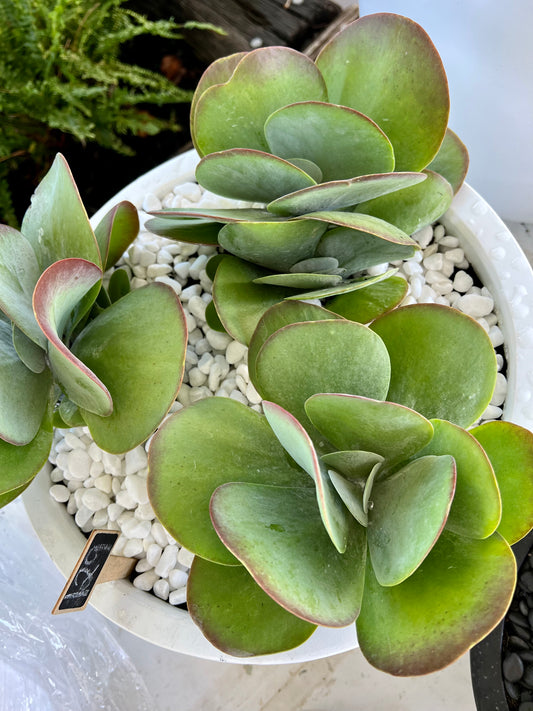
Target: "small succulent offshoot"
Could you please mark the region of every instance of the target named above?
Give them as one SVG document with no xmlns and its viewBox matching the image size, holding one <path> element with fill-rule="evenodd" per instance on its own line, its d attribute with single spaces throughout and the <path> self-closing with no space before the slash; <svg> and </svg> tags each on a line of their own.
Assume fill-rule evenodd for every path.
<svg viewBox="0 0 533 711">
<path fill-rule="evenodd" d="M 146 440 L 166 414 L 174 400 L 182 378 L 187 337 L 186 323 L 180 302 L 170 287 L 156 283 L 131 293 L 126 272 L 117 268 L 103 285 L 104 272 L 113 266 L 136 236 L 139 228 L 137 210 L 131 203 L 121 202 L 113 208 L 93 231 L 65 159 L 59 154 L 34 194 L 19 231 L 0 224 L 0 505 L 4 506 L 25 489 L 46 461 L 52 444 L 53 428 L 87 425 L 97 445 L 110 452 L 123 453 Z M 143 389 L 149 397 L 139 400 L 138 393 Z"/>
<path fill-rule="evenodd" d="M 149 492 L 154 510 L 171 535 L 195 554 L 188 586 L 188 610 L 207 638 L 223 651 L 238 656 L 268 654 L 291 648 L 305 641 L 318 625 L 342 627 L 355 621 L 360 648 L 372 665 L 397 676 L 426 674 L 446 666 L 487 635 L 504 616 L 515 588 L 516 566 L 511 546 L 533 527 L 533 434 L 504 420 L 475 425 L 491 399 L 497 372 L 495 354 L 486 332 L 476 321 L 452 308 L 433 304 L 402 307 L 385 313 L 368 326 L 341 318 L 316 305 L 285 301 L 266 311 L 249 345 L 250 377 L 263 399 L 264 416 L 235 401 L 216 397 L 195 403 L 170 417 L 154 436 L 149 455 Z"/>
<path fill-rule="evenodd" d="M 229 254 L 215 258 L 209 270 L 214 277 L 213 304 L 207 313 L 211 327 L 224 329 L 246 345 L 266 308 L 284 299 L 336 299 L 332 308 L 349 317 L 361 301 L 385 300 L 391 308 L 403 299 L 405 283 L 390 270 L 373 278 L 363 275 L 369 267 L 411 257 L 418 248 L 410 234 L 441 217 L 465 178 L 468 161 L 467 150 L 455 134 L 448 129 L 449 97 L 445 71 L 434 45 L 421 27 L 405 17 L 384 13 L 366 16 L 347 26 L 325 46 L 315 62 L 290 48 L 268 47 L 219 59 L 206 70 L 197 87 L 191 107 L 191 135 L 201 159 L 196 172 L 197 181 L 208 190 L 228 198 L 251 202 L 254 207 L 213 210 L 198 208 L 157 211 L 146 227 L 155 233 L 178 240 L 219 245 Z"/>
</svg>

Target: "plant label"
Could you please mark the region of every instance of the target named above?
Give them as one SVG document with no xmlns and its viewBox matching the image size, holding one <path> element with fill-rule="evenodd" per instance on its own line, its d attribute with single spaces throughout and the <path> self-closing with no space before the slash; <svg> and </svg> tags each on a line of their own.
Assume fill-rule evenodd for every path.
<svg viewBox="0 0 533 711">
<path fill-rule="evenodd" d="M 137 561 L 137 559 L 111 555 L 111 551 L 119 535 L 118 531 L 94 530 L 91 534 L 61 594 L 52 611 L 53 614 L 83 610 L 87 605 L 95 585 L 110 581 L 128 577 L 131 573 Z"/>
</svg>

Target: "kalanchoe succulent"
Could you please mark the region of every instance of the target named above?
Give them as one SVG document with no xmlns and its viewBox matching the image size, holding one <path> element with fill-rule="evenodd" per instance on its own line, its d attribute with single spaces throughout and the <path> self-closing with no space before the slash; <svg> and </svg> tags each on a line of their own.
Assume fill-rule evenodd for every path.
<svg viewBox="0 0 533 711">
<path fill-rule="evenodd" d="M 356 620 L 360 648 L 373 665 L 395 675 L 420 675 L 444 667 L 484 637 L 504 615 L 514 590 L 516 567 L 510 546 L 533 526 L 533 435 L 519 426 L 502 421 L 473 426 L 489 403 L 496 379 L 495 355 L 484 329 L 467 316 L 448 307 L 433 305 L 405 306 L 378 317 L 370 327 L 342 319 L 319 306 L 287 301 L 264 313 L 249 348 L 250 376 L 264 400 L 264 416 L 231 399 L 213 398 L 193 404 L 168 419 L 155 435 L 149 453 L 149 494 L 158 517 L 177 540 L 195 553 L 188 586 L 188 610 L 209 640 L 225 652 L 239 656 L 272 653 L 301 644 L 319 625 L 342 627 Z"/>
<path fill-rule="evenodd" d="M 127 273 L 116 269 L 103 286 L 104 271 L 112 267 L 138 233 L 137 208 L 125 201 L 115 206 L 93 231 L 65 159 L 60 154 L 40 184 L 25 215 L 20 232 L 0 224 L 0 466 L 0 506 L 9 502 L 25 489 L 48 458 L 54 426 L 87 425 L 97 445 L 110 452 L 124 452 L 144 441 L 156 428 L 174 400 L 182 378 L 187 336 L 184 314 L 174 290 L 160 283 L 130 293 Z M 139 399 L 140 391 L 146 391 L 147 399 Z"/>
<path fill-rule="evenodd" d="M 370 291 L 369 300 L 379 280 L 379 297 L 394 306 L 403 298 L 401 281 L 388 279 L 393 271 L 371 278 L 361 275 L 368 267 L 412 256 L 418 245 L 409 235 L 443 215 L 466 174 L 468 158 L 463 144 L 447 127 L 449 108 L 447 81 L 439 55 L 423 29 L 407 18 L 386 13 L 367 16 L 346 27 L 323 49 L 315 62 L 288 47 L 270 47 L 233 55 L 213 62 L 200 80 L 191 107 L 191 135 L 201 159 L 196 172 L 198 182 L 212 192 L 262 207 L 211 210 L 202 208 L 159 211 L 147 225 L 154 233 L 186 241 L 218 244 L 233 256 L 217 259 L 213 295 L 214 306 L 207 311 L 212 327 L 222 326 L 236 338 L 247 344 L 262 313 L 271 305 L 284 299 L 335 298 L 335 309 L 348 316 L 353 303 L 347 295 L 366 286 Z"/>
</svg>

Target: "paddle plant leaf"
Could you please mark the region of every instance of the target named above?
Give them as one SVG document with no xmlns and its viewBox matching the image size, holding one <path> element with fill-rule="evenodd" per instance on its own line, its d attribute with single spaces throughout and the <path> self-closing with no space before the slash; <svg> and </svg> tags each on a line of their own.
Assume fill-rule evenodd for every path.
<svg viewBox="0 0 533 711">
<path fill-rule="evenodd" d="M 212 526 L 209 511 L 209 503 L 215 488 L 229 481 L 237 481 L 276 484 L 280 486 L 309 487 L 314 497 L 314 484 L 308 475 L 290 459 L 272 431 L 265 417 L 236 401 L 225 398 L 211 398 L 199 401 L 180 411 L 164 422 L 153 437 L 149 451 L 148 493 L 156 515 L 173 537 L 190 550 L 203 558 L 226 565 L 234 565 L 238 563 L 221 542 Z"/>
<path fill-rule="evenodd" d="M 379 584 L 385 586 L 396 586 L 410 576 L 421 564 L 437 541 L 445 525 L 455 489 L 455 463 L 451 456 L 430 456 L 417 458 L 389 477 L 376 481 L 370 495 L 373 506 L 369 508 L 367 533 L 369 552 L 375 576 Z"/>
<path fill-rule="evenodd" d="M 214 152 L 237 147 L 257 149 L 265 151 L 269 150 L 263 129 L 266 119 L 278 108 L 297 101 L 314 100 L 322 101 L 326 99 L 326 91 L 323 78 L 314 63 L 302 54 L 285 47 L 264 47 L 248 53 L 238 62 L 231 76 L 224 84 L 211 86 L 200 95 L 195 107 L 194 124 L 195 145 L 201 156 Z"/>
<path fill-rule="evenodd" d="M 342 282 L 342 277 L 338 275 L 326 274 L 319 273 L 315 274 L 297 273 L 289 273 L 287 274 L 274 274 L 268 275 L 254 279 L 254 284 L 266 284 L 297 289 L 308 289 L 317 290 L 339 286 Z M 297 298 L 311 298 L 309 297 L 300 297 L 298 294 Z"/>
<path fill-rule="evenodd" d="M 345 478 L 334 470 L 328 470 L 328 474 L 331 482 L 348 510 L 357 522 L 362 526 L 366 527 L 368 523 L 368 516 L 363 505 L 363 488 L 358 484 Z"/>
<path fill-rule="evenodd" d="M 358 204 L 417 184 L 426 180 L 426 175 L 422 173 L 385 173 L 376 175 L 365 175 L 348 180 L 327 182 L 311 187 L 306 187 L 290 194 L 286 194 L 269 203 L 267 207 L 270 212 L 279 215 L 295 216 L 323 210 L 334 211 L 354 206 Z"/>
<path fill-rule="evenodd" d="M 342 554 L 335 549 L 322 523 L 314 491 L 309 489 L 234 482 L 218 487 L 211 500 L 211 512 L 213 523 L 222 541 L 244 565 L 258 584 L 278 603 L 294 614 L 314 624 L 341 627 L 351 623 L 358 614 L 363 590 L 366 547 L 364 529 L 351 519 L 346 552 Z"/>
<path fill-rule="evenodd" d="M 300 293 L 287 296 L 286 299 L 323 299 L 334 296 L 349 293 L 361 289 L 365 289 L 372 285 L 388 279 L 396 273 L 397 269 L 390 269 L 383 273 L 375 276 L 364 276 L 342 281 L 335 285 Z"/>
<path fill-rule="evenodd" d="M 0 308 L 19 329 L 40 346 L 44 348 L 46 340 L 35 319 L 32 304 L 33 291 L 41 273 L 34 250 L 30 244 L 20 232 L 6 225 L 0 225 Z"/>
<path fill-rule="evenodd" d="M 75 427 L 86 426 L 86 423 L 81 414 L 78 406 L 67 398 L 63 398 L 56 413 L 58 414 L 65 426 L 70 427 Z"/>
<path fill-rule="evenodd" d="M 495 473 L 502 501 L 502 516 L 497 530 L 511 545 L 521 539 L 533 527 L 533 434 L 522 427 L 505 421 L 494 421 L 485 423 L 473 429 L 471 433 L 481 445 L 489 458 Z"/>
<path fill-rule="evenodd" d="M 206 638 L 220 650 L 235 657 L 247 657 L 279 652 L 299 646 L 314 632 L 316 626 L 295 616 L 279 605 L 260 588 L 243 566 L 223 566 L 195 556 L 190 572 L 187 587 L 188 611 Z"/>
<path fill-rule="evenodd" d="M 197 244 L 218 244 L 218 235 L 222 225 L 219 223 L 209 218 L 187 219 L 176 219 L 168 217 L 156 217 L 145 222 L 146 229 L 159 236 L 179 241 Z"/>
<path fill-rule="evenodd" d="M 314 221 L 299 220 L 299 221 L 267 222 L 244 222 L 228 224 L 221 229 L 218 236 L 219 244 L 226 250 L 236 256 L 253 263 L 275 271 L 288 272 L 292 265 L 302 260 L 313 256 L 317 245 L 321 237 L 327 229 L 327 225 Z"/>
<path fill-rule="evenodd" d="M 434 430 L 433 438 L 418 456 L 431 455 L 453 455 L 456 464 L 457 476 L 455 495 L 447 522 L 447 528 L 453 532 L 467 537 L 486 538 L 497 529 L 501 516 L 501 500 L 497 482 L 489 458 L 474 436 L 463 429 L 444 420 L 431 420 Z"/>
<path fill-rule="evenodd" d="M 485 330 L 471 318 L 454 309 L 434 304 L 419 304 L 393 310 L 377 319 L 370 326 L 384 341 L 391 359 L 391 382 L 387 399 L 413 409 L 430 419 L 445 419 L 462 427 L 467 427 L 477 420 L 489 404 L 495 384 L 497 370 L 494 350 Z"/>
<path fill-rule="evenodd" d="M 407 18 L 398 15 L 383 13 L 365 16 L 349 25 L 323 48 L 315 62 L 326 82 L 329 102 L 357 109 L 377 123 L 392 143 L 396 162 L 395 170 L 421 170 L 434 158 L 444 137 L 449 113 L 449 100 L 447 80 L 441 60 L 431 40 L 421 27 Z"/>
<path fill-rule="evenodd" d="M 264 129 L 266 138 L 272 152 L 288 160 L 293 156 L 300 156 L 318 165 L 322 172 L 324 181 L 344 179 L 375 173 L 389 172 L 394 169 L 394 153 L 390 141 L 380 128 L 365 115 L 348 107 L 314 101 L 306 101 L 285 106 L 272 113 L 266 121 Z"/>
<path fill-rule="evenodd" d="M 75 257 L 85 259 L 101 267 L 101 260 L 98 245 L 72 175 L 65 159 L 61 154 L 57 154 L 52 166 L 38 186 L 32 198 L 32 202 L 25 214 L 22 223 L 21 232 L 32 246 L 42 271 L 55 262 L 66 258 Z"/>
<path fill-rule="evenodd" d="M 72 352 L 62 340 L 63 335 L 69 323 L 69 317 L 78 303 L 93 286 L 101 284 L 102 272 L 95 264 L 82 259 L 71 258 L 62 260 L 51 265 L 41 276 L 35 288 L 33 301 L 36 319 L 48 342 L 48 357 L 52 371 L 70 399 L 84 409 L 105 416 L 109 415 L 114 407 L 111 396 L 106 386 L 89 367 Z"/>
<path fill-rule="evenodd" d="M 397 676 L 406 676 L 427 674 L 447 666 L 488 634 L 504 616 L 513 595 L 516 579 L 516 565 L 513 553 L 506 541 L 496 533 L 484 540 L 463 538 L 445 530 L 430 553 L 415 573 L 399 585 L 388 587 L 379 585 L 368 559 L 362 608 L 357 623 L 357 635 L 361 650 L 369 662 L 377 668 Z"/>
<path fill-rule="evenodd" d="M 45 351 L 32 340 L 30 340 L 13 322 L 12 330 L 13 345 L 17 354 L 24 364 L 34 373 L 41 373 L 47 366 L 45 355 Z"/>
<path fill-rule="evenodd" d="M 206 306 L 205 315 L 206 322 L 209 327 L 214 330 L 221 332 L 226 332 L 224 327 L 218 315 L 214 302 L 210 301 Z"/>
<path fill-rule="evenodd" d="M 397 227 L 377 217 L 360 213 L 350 213 L 338 211 L 319 211 L 306 214 L 304 219 L 313 219 L 322 221 L 342 227 L 369 233 L 389 242 L 401 245 L 415 246 L 416 244 L 410 236 Z"/>
<path fill-rule="evenodd" d="M 286 159 L 291 163 L 299 168 L 305 172 L 311 177 L 318 183 L 323 180 L 323 175 L 321 170 L 316 164 L 309 160 L 302 158 L 294 157 Z"/>
<path fill-rule="evenodd" d="M 387 279 L 348 293 L 336 296 L 327 302 L 328 309 L 347 319 L 361 323 L 368 323 L 390 310 L 399 305 L 406 295 L 408 287 L 407 281 L 402 277 L 393 275 Z"/>
<path fill-rule="evenodd" d="M 114 453 L 121 453 L 130 450 L 147 439 L 160 423 L 175 399 L 184 371 L 187 336 L 186 320 L 179 300 L 174 290 L 161 282 L 154 282 L 121 298 L 89 323 L 73 343 L 72 350 L 107 386 L 113 402 L 113 412 L 105 418 L 80 406 L 81 413 L 95 441 L 102 449 Z M 139 392 L 149 392 L 149 398 L 139 398 Z"/>
<path fill-rule="evenodd" d="M 32 480 L 44 465 L 48 457 L 52 443 L 53 435 L 51 427 L 41 427 L 31 442 L 20 447 L 0 439 L 0 507 L 6 504 L 20 493 L 20 489 L 24 489 Z M 12 498 L 8 497 L 11 491 L 13 493 Z"/>
<path fill-rule="evenodd" d="M 187 218 L 201 218 L 222 223 L 230 223 L 246 221 L 257 221 L 261 222 L 268 221 L 279 222 L 282 218 L 273 215 L 264 209 L 256 208 L 183 208 L 179 209 L 168 209 L 150 212 L 154 216 L 171 220 L 177 220 L 181 221 Z"/>
<path fill-rule="evenodd" d="M 323 392 L 355 393 L 382 400 L 388 388 L 390 374 L 389 357 L 382 340 L 366 327 L 346 320 L 326 320 L 291 324 L 277 331 L 265 341 L 256 358 L 254 385 L 263 398 L 276 403 L 293 414 L 306 428 L 310 422 L 304 407 L 305 401 L 313 394 Z"/>
<path fill-rule="evenodd" d="M 346 549 L 349 523 L 346 509 L 331 482 L 328 473 L 321 463 L 310 437 L 298 421 L 288 412 L 274 403 L 263 401 L 263 408 L 264 413 L 275 435 L 282 446 L 301 468 L 309 474 L 315 483 L 317 500 L 320 513 L 324 526 L 332 542 L 340 553 L 344 553 Z"/>
<path fill-rule="evenodd" d="M 236 148 L 209 154 L 202 159 L 196 169 L 196 178 L 203 187 L 216 194 L 229 198 L 254 202 L 270 202 L 281 196 L 316 184 L 315 180 L 301 169 L 289 162 L 267 152 L 241 148 Z"/>
<path fill-rule="evenodd" d="M 435 171 L 441 175 L 451 184 L 454 194 L 458 192 L 464 181 L 468 170 L 469 160 L 468 152 L 465 146 L 456 134 L 448 128 L 444 137 L 443 141 L 437 154 L 428 166 L 429 170 Z"/>
<path fill-rule="evenodd" d="M 374 452 L 390 462 L 404 460 L 415 454 L 431 441 L 433 434 L 433 427 L 427 419 L 410 408 L 390 402 L 353 395 L 326 392 L 313 395 L 305 402 L 305 410 L 312 423 L 338 450 L 360 450 Z"/>
<path fill-rule="evenodd" d="M 411 234 L 439 219 L 450 206 L 453 198 L 453 190 L 447 180 L 437 173 L 426 169 L 427 180 L 379 197 L 357 205 L 356 211 L 382 219 L 395 225 L 406 233 Z"/>
<path fill-rule="evenodd" d="M 25 366 L 18 356 L 13 345 L 11 324 L 0 319 L 0 438 L 13 445 L 28 445 L 35 437 L 39 430 L 51 396 L 52 380 L 50 371 L 46 369 L 40 373 L 33 372 Z"/>
<path fill-rule="evenodd" d="M 136 237 L 139 231 L 139 222 L 137 209 L 133 204 L 127 201 L 122 201 L 114 206 L 102 219 L 95 229 L 95 234 L 101 256 L 104 271 L 113 266 L 123 254 Z"/>
<path fill-rule="evenodd" d="M 131 291 L 131 288 L 128 274 L 125 269 L 117 268 L 112 272 L 107 289 L 108 295 L 111 303 L 117 301 Z"/>
<path fill-rule="evenodd" d="M 333 468 L 342 474 L 344 478 L 360 485 L 362 493 L 365 482 L 376 465 L 383 462 L 384 458 L 378 454 L 372 452 L 360 451 L 335 451 L 321 456 L 321 460 L 325 463 L 328 468 Z"/>
</svg>

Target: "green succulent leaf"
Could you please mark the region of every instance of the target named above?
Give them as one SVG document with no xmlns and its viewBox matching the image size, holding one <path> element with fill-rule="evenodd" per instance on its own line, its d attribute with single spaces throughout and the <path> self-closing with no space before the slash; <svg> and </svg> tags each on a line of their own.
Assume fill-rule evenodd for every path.
<svg viewBox="0 0 533 711">
<path fill-rule="evenodd" d="M 264 209 L 254 208 L 182 208 L 180 209 L 173 209 L 154 211 L 150 213 L 156 217 L 180 221 L 187 219 L 192 222 L 192 218 L 196 219 L 201 218 L 221 223 L 231 223 L 247 221 L 255 221 L 262 222 L 269 221 L 276 222 L 281 221 L 282 218 L 273 215 Z"/>
<path fill-rule="evenodd" d="M 393 224 L 409 235 L 439 219 L 450 206 L 453 198 L 453 190 L 447 180 L 437 173 L 426 169 L 427 180 L 419 183 L 362 203 L 355 207 L 356 211 L 377 217 Z"/>
<path fill-rule="evenodd" d="M 350 213 L 339 211 L 319 211 L 306 214 L 304 219 L 313 219 L 325 222 L 339 226 L 368 233 L 388 242 L 394 243 L 400 245 L 417 246 L 410 236 L 394 225 L 387 222 L 377 217 L 360 213 Z"/>
<path fill-rule="evenodd" d="M 67 163 L 61 154 L 57 154 L 52 166 L 40 183 L 33 196 L 31 205 L 24 216 L 21 228 L 22 233 L 32 246 L 42 272 L 53 263 L 66 258 L 75 257 L 88 260 L 101 267 L 100 253 L 97 242 L 73 178 Z"/>
<path fill-rule="evenodd" d="M 322 172 L 318 166 L 311 161 L 307 160 L 303 158 L 293 157 L 286 159 L 291 163 L 299 168 L 305 172 L 311 177 L 318 183 L 323 180 L 323 176 Z"/>
<path fill-rule="evenodd" d="M 322 172 L 324 181 L 346 179 L 373 173 L 391 172 L 394 168 L 394 153 L 390 141 L 380 128 L 364 114 L 344 106 L 314 101 L 306 101 L 282 107 L 269 116 L 264 127 L 266 138 L 272 152 L 288 160 L 292 156 L 300 156 L 317 164 Z"/>
<path fill-rule="evenodd" d="M 384 458 L 380 455 L 373 452 L 359 451 L 337 451 L 325 454 L 321 456 L 322 461 L 326 464 L 328 468 L 332 468 L 341 473 L 343 477 L 351 481 L 360 485 L 362 493 L 365 483 L 375 466 L 383 462 Z"/>
<path fill-rule="evenodd" d="M 485 423 L 473 429 L 471 433 L 481 445 L 489 458 L 495 473 L 502 501 L 502 515 L 497 531 L 512 545 L 528 533 L 533 526 L 533 435 L 523 427 L 504 421 L 494 421 Z"/>
<path fill-rule="evenodd" d="M 394 403 L 354 395 L 326 392 L 312 395 L 305 403 L 306 413 L 313 424 L 338 450 L 362 450 L 378 454 L 389 462 L 404 460 L 415 454 L 431 441 L 433 434 L 432 424 L 423 416 L 411 409 Z"/>
<path fill-rule="evenodd" d="M 420 183 L 426 180 L 426 175 L 422 173 L 387 173 L 374 175 L 365 175 L 348 180 L 327 182 L 311 187 L 307 187 L 291 194 L 285 194 L 267 205 L 267 209 L 274 214 L 286 216 L 296 216 L 324 210 L 331 211 L 341 210 L 387 194 L 391 195 L 395 192 Z"/>
<path fill-rule="evenodd" d="M 74 342 L 72 350 L 107 386 L 113 402 L 113 412 L 107 417 L 101 417 L 80 406 L 80 411 L 98 445 L 109 452 L 120 453 L 130 450 L 147 439 L 165 416 L 176 396 L 183 376 L 187 337 L 186 320 L 179 300 L 172 288 L 161 283 L 155 282 L 123 297 L 90 322 Z M 139 397 L 139 393 L 146 393 L 148 397 Z"/>
<path fill-rule="evenodd" d="M 24 332 L 22 331 L 13 323 L 12 328 L 13 345 L 17 354 L 21 360 L 32 372 L 37 373 L 43 372 L 47 365 L 45 355 L 45 351 L 32 340 L 26 336 Z"/>
<path fill-rule="evenodd" d="M 25 491 L 31 482 L 31 481 L 21 486 L 10 490 L 4 493 L 0 493 L 0 508 L 5 506 L 16 498 Z"/>
<path fill-rule="evenodd" d="M 316 184 L 315 180 L 301 169 L 289 162 L 269 153 L 251 149 L 236 148 L 209 154 L 202 159 L 196 169 L 196 178 L 203 187 L 216 194 L 229 198 L 254 202 L 269 202 L 281 196 Z"/>
<path fill-rule="evenodd" d="M 292 289 L 310 289 L 315 290 L 335 287 L 343 282 L 342 277 L 337 275 L 318 273 L 314 274 L 298 273 L 289 273 L 285 274 L 272 274 L 254 279 L 254 284 L 265 284 L 291 288 Z M 296 294 L 296 298 L 311 298 L 306 296 L 302 297 Z"/>
<path fill-rule="evenodd" d="M 48 457 L 52 443 L 53 435 L 51 427 L 41 427 L 32 441 L 20 447 L 0 439 L 0 507 L 6 504 L 20 493 L 32 480 L 44 465 Z M 8 497 L 12 491 L 12 498 Z"/>
<path fill-rule="evenodd" d="M 408 286 L 406 280 L 399 276 L 392 276 L 387 279 L 352 292 L 334 297 L 327 302 L 328 309 L 347 319 L 367 324 L 400 304 L 407 292 Z"/>
<path fill-rule="evenodd" d="M 43 348 L 46 344 L 46 340 L 35 319 L 32 304 L 33 291 L 41 273 L 34 250 L 30 244 L 20 232 L 6 225 L 0 225 L 0 308 L 30 339 Z"/>
<path fill-rule="evenodd" d="M 455 494 L 446 527 L 453 532 L 467 537 L 486 538 L 497 529 L 501 516 L 501 501 L 497 482 L 489 458 L 472 434 L 449 422 L 442 420 L 432 420 L 434 435 L 431 441 L 418 455 L 452 455 L 456 463 L 457 477 Z"/>
<path fill-rule="evenodd" d="M 323 299 L 338 295 L 345 294 L 358 290 L 367 288 L 372 285 L 388 279 L 396 273 L 397 269 L 390 269 L 383 273 L 375 276 L 365 276 L 344 280 L 335 285 L 293 295 L 288 295 L 285 299 Z"/>
<path fill-rule="evenodd" d="M 282 486 L 309 487 L 314 496 L 314 485 L 309 476 L 290 460 L 269 426 L 266 418 L 240 403 L 228 398 L 211 398 L 197 402 L 166 420 L 153 437 L 149 452 L 148 492 L 156 515 L 174 538 L 190 550 L 206 559 L 226 565 L 234 565 L 238 563 L 221 542 L 212 526 L 209 511 L 209 503 L 214 490 L 228 481 L 238 481 L 276 484 Z"/>
<path fill-rule="evenodd" d="M 0 438 L 13 445 L 28 445 L 36 436 L 41 426 L 51 394 L 52 380 L 51 372 L 47 369 L 40 373 L 35 373 L 28 369 L 18 356 L 13 345 L 11 324 L 0 319 Z"/>
<path fill-rule="evenodd" d="M 264 413 L 275 435 L 282 446 L 301 468 L 309 474 L 315 483 L 317 500 L 323 524 L 329 536 L 339 553 L 344 553 L 346 549 L 349 523 L 347 512 L 343 504 L 331 482 L 327 472 L 321 463 L 310 437 L 298 421 L 288 412 L 274 403 L 263 401 L 263 408 Z"/>
<path fill-rule="evenodd" d="M 205 315 L 206 323 L 210 328 L 219 332 L 226 332 L 226 331 L 218 315 L 214 302 L 210 301 L 206 306 Z"/>
<path fill-rule="evenodd" d="M 367 533 L 370 558 L 378 584 L 385 586 L 396 586 L 414 573 L 436 543 L 445 525 L 454 493 L 456 476 L 454 459 L 450 456 L 424 456 L 414 460 L 389 477 L 375 482 L 371 495 L 373 506 L 369 509 Z"/>
<path fill-rule="evenodd" d="M 382 340 L 365 326 L 344 320 L 325 320 L 291 324 L 280 329 L 266 340 L 256 357 L 254 385 L 263 398 L 275 402 L 295 416 L 305 427 L 310 422 L 304 407 L 305 401 L 313 394 L 323 392 L 357 393 L 367 397 L 383 399 L 388 388 L 390 373 L 389 357 Z"/>
<path fill-rule="evenodd" d="M 430 419 L 444 419 L 463 427 L 467 427 L 477 420 L 489 404 L 495 384 L 497 371 L 494 350 L 485 330 L 473 319 L 452 308 L 433 304 L 418 304 L 393 310 L 377 319 L 370 326 L 384 341 L 391 359 L 391 382 L 387 399 L 413 409 Z"/>
<path fill-rule="evenodd" d="M 344 227 L 338 227 L 327 231 L 320 241 L 316 251 L 317 256 L 331 256 L 337 258 L 341 267 L 346 270 L 347 277 L 376 265 L 398 260 L 408 259 L 414 255 L 418 248 L 415 244 L 400 244 L 383 239 L 375 235 Z"/>
<path fill-rule="evenodd" d="M 236 256 L 253 263 L 275 271 L 288 272 L 292 265 L 302 260 L 313 256 L 317 245 L 321 237 L 327 229 L 327 225 L 313 221 L 299 221 L 267 222 L 244 222 L 228 224 L 221 229 L 218 236 L 219 244 L 225 249 Z"/>
<path fill-rule="evenodd" d="M 435 171 L 441 175 L 451 184 L 454 194 L 458 192 L 464 181 L 468 170 L 469 160 L 468 153 L 466 147 L 455 133 L 448 128 L 441 145 L 439 151 L 433 160 L 428 166 L 429 170 Z"/>
<path fill-rule="evenodd" d="M 295 616 L 279 605 L 260 588 L 243 566 L 224 566 L 196 557 L 192 564 L 188 582 L 188 610 L 193 620 L 200 628 L 204 636 L 215 646 L 227 654 L 237 657 L 245 657 L 275 653 L 294 648 L 305 642 L 317 627 Z"/>
<path fill-rule="evenodd" d="M 368 525 L 368 515 L 363 504 L 363 487 L 359 484 L 345 478 L 334 470 L 328 470 L 328 474 L 331 482 L 350 513 L 359 524 L 365 527 Z"/>
<path fill-rule="evenodd" d="M 113 266 L 123 254 L 136 237 L 139 231 L 139 222 L 137 209 L 131 202 L 123 201 L 114 206 L 102 219 L 95 230 L 95 236 L 98 244 L 104 271 Z"/>
<path fill-rule="evenodd" d="M 244 565 L 258 584 L 278 603 L 294 614 L 314 624 L 341 627 L 351 623 L 358 614 L 363 590 L 366 547 L 364 529 L 351 519 L 346 553 L 341 554 L 335 549 L 322 523 L 314 491 L 310 489 L 235 482 L 223 485 L 216 490 L 211 500 L 211 513 L 214 525 L 222 541 Z"/>
<path fill-rule="evenodd" d="M 113 303 L 129 293 L 131 289 L 128 274 L 125 269 L 115 269 L 111 275 L 107 290 L 111 303 Z"/>
<path fill-rule="evenodd" d="M 218 244 L 218 235 L 222 225 L 218 222 L 208 218 L 189 219 L 191 218 L 178 219 L 167 217 L 156 217 L 149 220 L 144 224 L 146 229 L 156 235 L 179 241 L 197 244 Z"/>
<path fill-rule="evenodd" d="M 439 56 L 430 39 L 421 27 L 407 18 L 392 14 L 381 13 L 366 16 L 349 25 L 326 45 L 317 58 L 316 63 L 326 82 L 329 102 L 357 109 L 377 123 L 386 134 L 393 145 L 397 170 L 421 170 L 434 158 L 444 137 L 449 113 L 449 99 L 446 75 Z"/>
<path fill-rule="evenodd" d="M 413 575 L 399 585 L 384 588 L 377 581 L 369 561 L 367 565 L 364 594 L 361 612 L 357 622 L 357 635 L 361 650 L 369 662 L 377 668 L 397 676 L 406 676 L 427 674 L 447 666 L 488 634 L 504 616 L 513 594 L 516 580 L 516 564 L 512 551 L 504 539 L 496 533 L 484 540 L 469 539 L 444 531 L 431 552 Z"/>
<path fill-rule="evenodd" d="M 213 285 L 213 298 L 219 318 L 225 329 L 235 339 L 245 344 L 249 342 L 260 318 L 269 307 L 281 301 L 294 291 L 286 287 L 275 287 L 263 284 L 255 284 L 254 280 L 269 273 L 264 269 L 232 256 L 226 256 L 218 267 Z"/>
<path fill-rule="evenodd" d="M 113 408 L 113 401 L 107 388 L 94 372 L 71 351 L 61 339 L 67 329 L 72 311 L 89 290 L 101 284 L 102 273 L 99 267 L 87 260 L 71 258 L 62 260 L 52 265 L 41 275 L 34 292 L 34 310 L 37 321 L 48 341 L 48 357 L 51 368 L 56 378 L 71 400 L 86 410 L 105 416 L 109 415 Z"/>
<path fill-rule="evenodd" d="M 239 147 L 269 151 L 263 129 L 266 119 L 277 109 L 295 101 L 316 100 L 321 101 L 326 99 L 326 91 L 323 78 L 313 62 L 303 55 L 291 49 L 279 47 L 265 47 L 247 53 L 237 64 L 231 76 L 224 84 L 211 86 L 203 92 L 196 103 L 194 121 L 194 131 L 196 147 L 201 156 L 214 152 Z"/>
<path fill-rule="evenodd" d="M 57 411 L 56 411 L 64 425 L 62 426 L 75 427 L 86 426 L 86 423 L 82 416 L 78 406 L 67 398 L 63 398 Z"/>
</svg>

